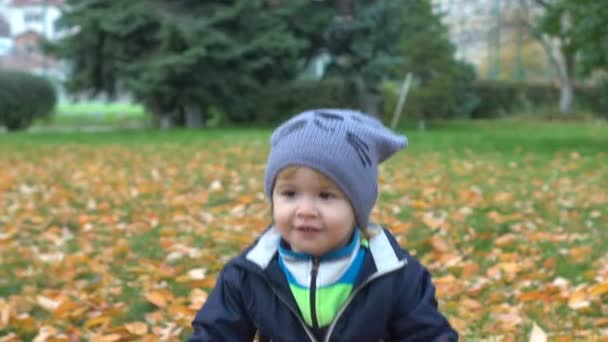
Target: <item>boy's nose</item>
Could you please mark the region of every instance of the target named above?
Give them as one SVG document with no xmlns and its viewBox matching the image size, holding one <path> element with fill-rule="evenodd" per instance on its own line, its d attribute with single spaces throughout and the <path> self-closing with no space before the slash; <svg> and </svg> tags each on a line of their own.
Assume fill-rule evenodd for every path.
<svg viewBox="0 0 608 342">
<path fill-rule="evenodd" d="M 317 210 L 314 203 L 311 199 L 305 199 L 303 198 L 298 205 L 296 212 L 297 217 L 307 217 L 316 216 L 317 214 Z"/>
</svg>

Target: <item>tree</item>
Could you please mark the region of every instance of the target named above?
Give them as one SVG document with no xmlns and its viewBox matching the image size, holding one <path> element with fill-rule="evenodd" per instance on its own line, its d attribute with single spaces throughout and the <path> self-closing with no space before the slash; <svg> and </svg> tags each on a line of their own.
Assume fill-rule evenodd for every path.
<svg viewBox="0 0 608 342">
<path fill-rule="evenodd" d="M 57 43 L 48 45 L 48 51 L 57 56 L 72 61 L 72 73 L 68 88 L 73 91 L 89 90 L 92 95 L 102 92 L 112 95 L 120 91 L 128 92 L 141 102 L 168 127 L 174 124 L 202 125 L 205 121 L 204 113 L 211 107 L 219 107 L 235 121 L 249 121 L 246 99 L 270 83 L 293 79 L 299 71 L 299 52 L 306 47 L 306 41 L 292 32 L 289 26 L 291 16 L 305 4 L 303 0 L 294 1 L 289 7 L 275 6 L 261 0 L 206 1 L 178 0 L 170 2 L 155 0 L 141 2 L 69 0 L 62 18 L 62 25 L 72 32 Z"/>
<path fill-rule="evenodd" d="M 608 18 L 605 2 L 586 0 L 520 0 L 524 14 L 522 24 L 526 25 L 533 36 L 541 43 L 550 59 L 559 77 L 560 83 L 560 112 L 565 115 L 572 112 L 574 96 L 574 78 L 576 74 L 576 69 L 581 57 L 586 58 L 587 69 L 601 65 L 605 65 L 605 55 L 607 48 L 603 47 L 598 48 L 598 42 L 607 40 L 605 23 Z"/>
<path fill-rule="evenodd" d="M 384 0 L 373 0 L 347 1 L 337 1 L 338 9 L 338 14 L 326 30 L 325 46 L 332 58 L 327 70 L 326 78 L 338 76 L 359 85 L 366 100 L 365 110 L 373 114 L 377 112 L 380 82 L 390 77 L 391 72 L 400 62 L 400 57 L 397 45 L 404 19 L 400 9 L 403 5 L 404 1 Z"/>
<path fill-rule="evenodd" d="M 400 12 L 403 18 L 400 28 L 400 35 L 397 44 L 401 58 L 398 68 L 394 69 L 393 77 L 401 79 L 406 71 L 414 76 L 414 88 L 408 101 L 409 112 L 413 112 L 422 120 L 434 117 L 444 117 L 465 116 L 469 114 L 476 101 L 472 93 L 468 88 L 475 77 L 473 68 L 469 65 L 454 58 L 455 48 L 449 39 L 447 27 L 441 22 L 441 17 L 433 12 L 431 1 L 426 0 L 404 2 L 401 6 Z"/>
</svg>

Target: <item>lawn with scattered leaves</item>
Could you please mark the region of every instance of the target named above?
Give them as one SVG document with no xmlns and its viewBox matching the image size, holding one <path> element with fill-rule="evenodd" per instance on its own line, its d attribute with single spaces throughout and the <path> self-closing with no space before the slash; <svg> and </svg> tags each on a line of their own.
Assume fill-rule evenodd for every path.
<svg viewBox="0 0 608 342">
<path fill-rule="evenodd" d="M 269 208 L 263 196 L 263 176 L 269 131 L 253 130 L 192 131 L 80 134 L 0 134 L 0 341 L 45 340 L 65 341 L 180 340 L 190 333 L 189 323 L 207 296 L 222 265 L 251 242 L 269 222 Z M 404 245 L 432 271 L 442 309 L 466 341 L 493 336 L 506 341 L 526 339 L 534 322 L 549 334 L 550 340 L 608 340 L 608 126 L 587 124 L 538 124 L 485 122 L 432 125 L 428 133 L 408 132 L 411 146 L 380 167 L 381 198 L 373 214 L 374 220 L 390 227 Z"/>
</svg>

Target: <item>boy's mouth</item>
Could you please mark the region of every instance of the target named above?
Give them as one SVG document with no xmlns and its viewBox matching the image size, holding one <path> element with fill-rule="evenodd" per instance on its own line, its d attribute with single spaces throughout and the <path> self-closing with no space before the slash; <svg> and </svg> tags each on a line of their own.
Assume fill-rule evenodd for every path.
<svg viewBox="0 0 608 342">
<path fill-rule="evenodd" d="M 320 230 L 322 229 L 309 226 L 296 226 L 296 230 L 303 232 L 317 232 L 322 231 Z"/>
</svg>

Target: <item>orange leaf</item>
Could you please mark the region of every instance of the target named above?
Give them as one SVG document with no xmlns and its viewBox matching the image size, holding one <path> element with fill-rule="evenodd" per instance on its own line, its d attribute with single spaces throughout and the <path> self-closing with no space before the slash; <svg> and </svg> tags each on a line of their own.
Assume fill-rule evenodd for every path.
<svg viewBox="0 0 608 342">
<path fill-rule="evenodd" d="M 196 310 L 200 309 L 207 299 L 208 295 L 207 292 L 204 291 L 200 289 L 195 289 L 190 292 L 189 298 L 191 305 L 188 307 L 191 309 Z"/>
<path fill-rule="evenodd" d="M 111 317 L 102 315 L 102 316 L 95 317 L 88 320 L 83 324 L 87 328 L 91 328 L 97 326 L 104 325 L 110 322 L 111 321 Z"/>
<path fill-rule="evenodd" d="M 495 240 L 495 244 L 500 247 L 504 247 L 511 246 L 517 241 L 517 237 L 514 234 L 510 233 L 501 236 Z"/>
<path fill-rule="evenodd" d="M 545 295 L 540 291 L 531 291 L 529 292 L 523 293 L 518 296 L 519 300 L 523 302 L 533 301 L 542 300 Z"/>
<path fill-rule="evenodd" d="M 112 334 L 105 335 L 99 336 L 95 336 L 91 338 L 91 342 L 113 342 L 118 341 L 122 339 L 122 337 L 120 334 L 114 333 Z"/>
<path fill-rule="evenodd" d="M 467 262 L 469 263 L 464 264 L 462 270 L 461 275 L 465 277 L 468 276 L 470 276 L 476 274 L 480 271 L 480 267 L 479 264 L 472 262 Z"/>
<path fill-rule="evenodd" d="M 441 253 L 445 253 L 449 251 L 450 250 L 450 246 L 449 245 L 445 240 L 438 236 L 434 236 L 429 239 L 429 241 L 431 245 L 434 250 Z"/>
<path fill-rule="evenodd" d="M 145 335 L 148 331 L 148 327 L 145 323 L 141 322 L 132 322 L 134 323 L 129 323 L 124 325 L 125 329 L 130 333 L 134 335 Z"/>
<path fill-rule="evenodd" d="M 479 302 L 475 300 L 468 298 L 465 297 L 461 302 L 461 305 L 465 307 L 470 310 L 479 310 L 483 308 L 483 305 Z"/>
<path fill-rule="evenodd" d="M 7 327 L 9 322 L 11 311 L 11 307 L 9 303 L 5 303 L 1 298 L 0 300 L 0 328 L 2 328 Z"/>
<path fill-rule="evenodd" d="M 581 246 L 583 247 L 579 247 L 570 249 L 570 256 L 571 260 L 575 263 L 579 263 L 584 261 L 589 257 L 592 250 L 592 246 Z"/>
<path fill-rule="evenodd" d="M 436 229 L 440 227 L 444 224 L 446 216 L 442 215 L 438 216 L 431 212 L 426 212 L 428 213 L 425 213 L 422 219 L 423 223 L 432 229 Z"/>
<path fill-rule="evenodd" d="M 512 201 L 514 196 L 513 195 L 513 194 L 505 192 L 500 192 L 495 195 L 495 201 L 498 203 L 507 203 Z"/>
<path fill-rule="evenodd" d="M 166 306 L 169 300 L 169 296 L 164 292 L 158 291 L 152 291 L 154 292 L 149 292 L 145 294 L 145 298 L 150 302 L 161 308 Z"/>
<path fill-rule="evenodd" d="M 568 302 L 568 306 L 572 309 L 577 310 L 586 308 L 590 306 L 590 302 L 588 300 L 588 296 L 585 290 L 581 290 L 574 292 L 570 297 Z"/>
</svg>

